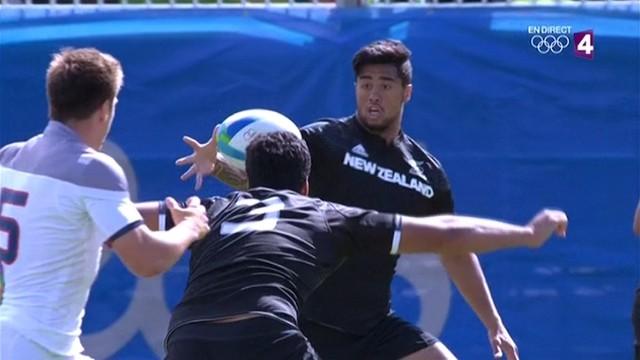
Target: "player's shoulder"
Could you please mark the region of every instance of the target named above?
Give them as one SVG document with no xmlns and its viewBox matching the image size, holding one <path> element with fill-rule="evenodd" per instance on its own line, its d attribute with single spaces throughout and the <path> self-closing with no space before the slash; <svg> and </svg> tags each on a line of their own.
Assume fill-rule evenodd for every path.
<svg viewBox="0 0 640 360">
<path fill-rule="evenodd" d="M 426 149 L 426 147 L 411 137 L 405 134 L 405 139 L 406 143 L 410 150 L 411 154 L 416 161 L 428 162 L 431 166 L 429 167 L 434 167 L 438 169 L 443 169 L 442 165 L 436 156 Z"/>
<path fill-rule="evenodd" d="M 124 171 L 117 161 L 107 154 L 89 149 L 87 149 L 79 156 L 78 161 L 79 170 L 83 175 L 79 184 L 86 187 L 104 190 L 121 191 L 128 191 L 128 185 Z"/>
<path fill-rule="evenodd" d="M 278 201 L 277 199 L 283 202 L 287 202 L 303 196 L 291 190 L 280 190 L 264 187 L 257 187 L 244 191 L 240 191 L 232 193 L 228 196 L 239 201 L 245 202 L 252 201 L 258 202 L 259 201 Z"/>
<path fill-rule="evenodd" d="M 219 196 L 210 196 L 212 197 L 200 198 L 201 203 L 206 209 L 207 213 L 210 217 L 215 216 L 220 213 L 231 204 L 234 202 L 234 198 L 229 196 L 225 197 Z"/>
<path fill-rule="evenodd" d="M 291 190 L 279 190 L 263 187 L 251 188 L 246 192 L 237 192 L 230 195 L 232 197 L 231 201 L 240 204 L 251 204 L 260 202 L 268 206 L 280 206 L 299 211 L 316 211 L 322 202 L 322 200 L 306 196 Z"/>
<path fill-rule="evenodd" d="M 15 158 L 19 151 L 25 146 L 26 142 L 17 142 L 8 144 L 0 148 L 0 165 L 7 165 L 14 158 Z"/>
<path fill-rule="evenodd" d="M 378 210 L 366 209 L 357 206 L 353 206 L 345 205 L 340 203 L 332 202 L 326 202 L 328 207 L 333 210 L 345 217 L 355 217 L 360 215 L 364 213 L 378 213 Z"/>
<path fill-rule="evenodd" d="M 328 133 L 335 132 L 343 131 L 349 128 L 351 119 L 353 116 L 338 118 L 327 117 L 321 118 L 301 128 L 301 131 L 304 136 L 323 135 Z"/>
</svg>

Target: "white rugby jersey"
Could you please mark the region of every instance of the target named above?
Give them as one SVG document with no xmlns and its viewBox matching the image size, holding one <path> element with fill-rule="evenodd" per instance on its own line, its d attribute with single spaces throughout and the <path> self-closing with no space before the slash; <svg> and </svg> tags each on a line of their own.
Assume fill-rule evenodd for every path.
<svg viewBox="0 0 640 360">
<path fill-rule="evenodd" d="M 142 219 L 129 197 L 127 182 L 123 170 L 114 159 L 87 146 L 75 132 L 60 122 L 51 121 L 43 133 L 25 142 L 10 144 L 0 150 L 0 258 L 4 271 L 5 286 L 3 302 L 0 306 L 0 331 L 3 322 L 8 322 L 23 335 L 55 353 L 68 356 L 80 353 L 83 349 L 80 343 L 81 323 L 90 288 L 98 271 L 102 244 L 116 238 L 142 223 Z"/>
</svg>

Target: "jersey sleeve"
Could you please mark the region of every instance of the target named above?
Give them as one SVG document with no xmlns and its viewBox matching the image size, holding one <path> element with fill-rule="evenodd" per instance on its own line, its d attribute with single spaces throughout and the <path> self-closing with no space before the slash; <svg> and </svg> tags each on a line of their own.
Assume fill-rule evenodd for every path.
<svg viewBox="0 0 640 360">
<path fill-rule="evenodd" d="M 227 206 L 229 202 L 226 198 L 219 197 L 215 197 L 205 198 L 201 198 L 200 200 L 206 211 L 209 219 L 213 219 Z M 168 230 L 175 226 L 175 222 L 171 215 L 171 214 L 164 204 L 164 201 L 160 201 L 160 209 L 159 213 L 160 219 L 159 223 L 164 225 L 164 227 L 161 225 L 159 230 Z M 180 202 L 181 207 L 186 207 L 186 202 Z"/>
<path fill-rule="evenodd" d="M 413 158 L 429 164 L 428 168 L 432 170 L 428 174 L 432 184 L 436 190 L 436 196 L 432 199 L 434 212 L 431 215 L 440 214 L 449 214 L 454 213 L 454 200 L 450 182 L 443 166 L 439 160 L 434 155 L 429 152 L 420 144 L 413 139 L 409 137 L 411 156 Z"/>
<path fill-rule="evenodd" d="M 315 122 L 305 126 L 300 129 L 303 139 L 306 143 L 312 158 L 312 167 L 317 162 L 319 157 L 318 155 L 322 154 L 322 150 L 325 145 L 324 141 L 326 126 L 331 122 L 327 119 L 322 119 Z"/>
<path fill-rule="evenodd" d="M 139 225 L 143 224 L 142 217 L 130 199 L 127 181 L 123 170 L 114 160 L 103 154 L 85 159 L 87 163 L 84 176 L 85 182 L 80 188 L 80 196 L 89 216 L 101 234 L 105 234 L 107 245 Z"/>
<path fill-rule="evenodd" d="M 322 146 L 324 130 L 326 126 L 332 122 L 328 119 L 321 119 L 317 121 L 312 123 L 305 126 L 300 129 L 301 134 L 307 145 L 312 153 L 317 149 Z"/>
<path fill-rule="evenodd" d="M 25 142 L 15 142 L 17 143 L 12 143 L 0 148 L 0 165 L 4 165 L 8 163 L 15 157 L 17 152 L 21 149 Z"/>
<path fill-rule="evenodd" d="M 436 212 L 438 214 L 453 214 L 455 210 L 454 207 L 454 203 L 453 194 L 450 183 L 444 170 L 440 165 L 440 173 L 437 179 L 439 191 L 434 199 Z"/>
<path fill-rule="evenodd" d="M 436 199 L 438 208 L 440 214 L 453 214 L 455 211 L 453 196 L 451 188 L 448 189 L 439 194 L 438 198 Z"/>
<path fill-rule="evenodd" d="M 327 134 L 335 119 L 322 119 L 301 128 L 301 134 L 306 143 L 310 153 L 311 159 L 311 170 L 309 178 L 311 189 L 315 189 L 318 184 L 324 183 L 328 180 L 325 177 L 329 175 L 327 169 L 331 167 L 331 161 L 327 153 L 327 149 L 330 145 L 327 142 L 327 138 L 331 136 Z"/>
<path fill-rule="evenodd" d="M 400 242 L 401 234 L 401 217 L 395 214 L 385 213 L 330 203 L 330 211 L 328 211 L 327 221 L 340 253 L 345 256 L 364 254 L 393 255 L 397 254 Z"/>
</svg>

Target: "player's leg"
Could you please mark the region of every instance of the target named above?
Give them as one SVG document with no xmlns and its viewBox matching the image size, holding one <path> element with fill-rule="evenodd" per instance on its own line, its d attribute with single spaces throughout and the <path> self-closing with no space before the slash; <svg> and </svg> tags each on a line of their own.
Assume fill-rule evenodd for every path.
<svg viewBox="0 0 640 360">
<path fill-rule="evenodd" d="M 389 314 L 386 318 L 374 327 L 368 336 L 367 343 L 367 358 L 383 360 L 392 359 L 429 360 L 452 360 L 456 359 L 449 349 L 435 337 L 425 332 L 418 327 L 404 320 L 393 314 Z"/>
<path fill-rule="evenodd" d="M 434 344 L 426 348 L 420 350 L 402 358 L 402 360 L 428 360 L 452 360 L 457 358 L 451 352 L 442 342 L 439 341 Z"/>
<path fill-rule="evenodd" d="M 366 346 L 366 337 L 350 334 L 331 327 L 326 326 L 315 322 L 300 319 L 299 324 L 303 333 L 309 340 L 311 344 L 321 359 L 340 360 L 344 360 L 361 359 L 365 358 Z"/>
</svg>

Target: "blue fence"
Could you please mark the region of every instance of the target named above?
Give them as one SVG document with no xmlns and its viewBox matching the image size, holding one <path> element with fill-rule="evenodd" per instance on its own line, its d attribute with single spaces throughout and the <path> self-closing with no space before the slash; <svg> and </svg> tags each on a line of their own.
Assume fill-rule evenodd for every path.
<svg viewBox="0 0 640 360">
<path fill-rule="evenodd" d="M 635 13 L 600 10 L 508 7 L 460 10 L 403 8 L 359 10 L 307 9 L 167 11 L 154 10 L 85 12 L 74 10 L 0 11 L 0 145 L 27 138 L 42 130 L 47 120 L 44 77 L 50 54 L 65 46 L 92 46 L 116 55 L 125 68 L 125 83 L 108 149 L 128 170 L 135 199 L 148 200 L 170 195 L 185 197 L 192 193 L 192 183 L 182 183 L 172 161 L 189 150 L 179 141 L 182 133 L 206 140 L 214 124 L 237 110 L 260 107 L 278 110 L 304 125 L 321 116 L 343 116 L 354 112 L 353 77 L 349 62 L 355 50 L 374 39 L 390 37 L 403 40 L 413 51 L 414 95 L 405 112 L 404 128 L 441 159 L 451 178 L 458 212 L 523 222 L 542 205 L 566 208 L 572 221 L 568 238 L 536 251 L 507 251 L 481 257 L 498 308 L 525 359 L 631 359 L 632 345 L 630 310 L 638 275 L 638 245 L 631 232 L 631 219 L 639 193 L 640 139 L 640 22 Z M 169 312 L 181 295 L 188 269 L 186 258 L 167 275 L 145 281 L 130 275 L 116 257 L 107 254 L 87 307 L 83 340 L 89 353 L 99 358 L 141 359 L 162 357 L 161 343 Z M 488 359 L 490 352 L 484 328 L 447 279 L 435 256 L 405 258 L 393 287 L 395 309 L 438 335 L 462 359 Z M 528 26 L 570 25 L 569 46 L 558 54 L 541 54 L 532 44 Z M 594 59 L 588 60 L 575 56 L 573 33 L 585 30 L 594 30 Z M 221 194 L 228 189 L 211 180 L 198 195 Z"/>
</svg>

